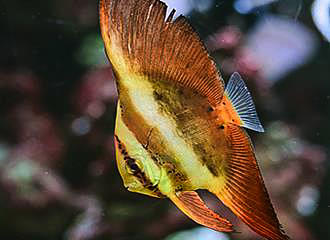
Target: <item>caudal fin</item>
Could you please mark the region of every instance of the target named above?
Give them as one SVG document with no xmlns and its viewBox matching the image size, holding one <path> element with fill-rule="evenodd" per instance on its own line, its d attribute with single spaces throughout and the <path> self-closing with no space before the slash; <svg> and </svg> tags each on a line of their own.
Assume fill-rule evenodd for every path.
<svg viewBox="0 0 330 240">
<path fill-rule="evenodd" d="M 224 188 L 217 192 L 214 192 L 221 201 L 228 207 L 244 222 L 254 231 L 264 237 L 270 240 L 288 240 L 289 238 L 283 231 L 269 198 L 268 194 L 261 175 L 249 137 L 241 127 L 234 125 L 229 125 L 227 131 L 232 144 L 232 148 L 225 172 L 226 172 L 226 182 Z"/>
<path fill-rule="evenodd" d="M 189 217 L 196 222 L 202 225 L 220 232 L 233 232 L 234 230 L 232 224 L 227 220 L 221 217 L 217 214 L 207 207 L 203 201 L 195 191 L 184 191 L 169 197 L 175 203 L 177 207 Z"/>
</svg>

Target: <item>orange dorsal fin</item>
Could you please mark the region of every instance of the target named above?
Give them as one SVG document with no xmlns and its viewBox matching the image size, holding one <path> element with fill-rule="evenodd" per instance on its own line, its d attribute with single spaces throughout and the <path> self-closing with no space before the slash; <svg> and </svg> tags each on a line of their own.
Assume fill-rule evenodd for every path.
<svg viewBox="0 0 330 240">
<path fill-rule="evenodd" d="M 256 131 L 260 132 L 264 132 L 264 130 L 257 115 L 255 107 L 253 101 L 252 97 L 239 73 L 236 72 L 232 74 L 226 87 L 224 96 L 222 100 L 222 104 L 220 106 L 224 111 L 225 115 L 227 115 L 226 120 L 231 123 Z"/>
<path fill-rule="evenodd" d="M 203 96 L 207 97 L 210 103 L 215 106 L 221 102 L 224 90 L 224 86 L 223 81 L 217 70 L 214 62 L 210 57 L 200 38 L 187 21 L 184 16 L 180 16 L 173 21 L 174 11 L 172 11 L 166 20 L 167 6 L 162 2 L 158 0 L 100 0 L 100 22 L 102 35 L 108 56 L 118 77 L 127 78 L 128 73 L 146 77 L 154 81 L 163 81 L 169 84 L 179 84 L 198 93 Z"/>
<path fill-rule="evenodd" d="M 170 198 L 176 205 L 179 209 L 196 222 L 202 225 L 215 230 L 223 232 L 233 232 L 232 224 L 227 220 L 221 217 L 206 206 L 202 199 L 199 196 L 197 192 L 193 191 L 183 191 L 185 192 L 180 192 L 174 195 Z"/>
<path fill-rule="evenodd" d="M 228 207 L 244 222 L 253 230 L 262 236 L 270 240 L 286 240 L 290 238 L 284 234 L 270 200 L 257 163 L 252 145 L 249 138 L 243 128 L 230 124 L 226 130 L 229 137 L 228 141 L 232 144 L 231 147 L 230 157 L 228 160 L 226 170 L 226 183 L 222 190 L 215 192 L 213 191 L 224 204 Z"/>
</svg>

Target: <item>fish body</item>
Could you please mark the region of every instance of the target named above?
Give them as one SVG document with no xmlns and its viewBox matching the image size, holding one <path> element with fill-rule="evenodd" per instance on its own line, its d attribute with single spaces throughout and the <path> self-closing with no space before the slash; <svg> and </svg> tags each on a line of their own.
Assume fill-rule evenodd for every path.
<svg viewBox="0 0 330 240">
<path fill-rule="evenodd" d="M 182 15 L 173 21 L 174 11 L 166 18 L 166 5 L 159 0 L 100 0 L 100 19 L 102 36 L 104 41 L 107 55 L 112 65 L 116 78 L 119 98 L 118 102 L 115 133 L 116 161 L 125 186 L 128 190 L 159 198 L 168 197 L 189 217 L 200 224 L 219 231 L 232 232 L 233 228 L 231 223 L 209 209 L 194 190 L 205 189 L 214 194 L 254 231 L 269 239 L 276 240 L 288 239 L 281 228 L 263 182 L 251 142 L 243 127 L 259 131 L 264 131 L 258 119 L 250 94 L 238 73 L 233 73 L 225 90 L 223 81 L 207 51 L 196 33 Z"/>
</svg>

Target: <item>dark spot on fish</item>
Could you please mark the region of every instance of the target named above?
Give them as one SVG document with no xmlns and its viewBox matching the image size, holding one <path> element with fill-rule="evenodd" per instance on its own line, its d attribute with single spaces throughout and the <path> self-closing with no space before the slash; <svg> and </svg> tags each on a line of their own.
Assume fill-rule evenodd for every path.
<svg viewBox="0 0 330 240">
<path fill-rule="evenodd" d="M 180 185 L 176 187 L 175 191 L 178 192 L 183 191 L 183 187 Z"/>
<path fill-rule="evenodd" d="M 234 119 L 232 119 L 232 122 L 234 122 Z"/>
<path fill-rule="evenodd" d="M 125 157 L 124 159 L 129 167 L 132 171 L 132 172 L 136 172 L 140 171 L 139 167 L 138 166 L 135 162 L 135 159 L 134 159 L 130 157 Z"/>
<path fill-rule="evenodd" d="M 125 151 L 123 150 L 123 146 L 117 135 L 115 135 L 115 139 L 117 142 L 117 144 L 120 151 L 121 149 L 121 152 Z"/>
<path fill-rule="evenodd" d="M 220 125 L 218 128 L 222 130 L 225 128 L 224 125 Z"/>
<path fill-rule="evenodd" d="M 136 160 L 128 156 L 125 156 L 124 159 L 126 163 L 134 175 L 137 173 L 142 173 L 144 174 L 136 163 Z"/>
<path fill-rule="evenodd" d="M 216 166 L 213 164 L 208 164 L 207 167 L 209 171 L 210 171 L 213 176 L 218 177 L 219 173 L 218 175 L 218 170 Z"/>
<path fill-rule="evenodd" d="M 202 165 L 204 165 L 208 163 L 208 159 L 212 158 L 211 157 L 210 155 L 206 150 L 202 144 L 194 144 L 193 146 L 194 150 L 198 153 L 199 156 L 201 156 L 201 161 Z"/>
<path fill-rule="evenodd" d="M 130 166 L 130 168 L 134 171 L 138 171 L 139 169 L 138 165 L 134 163 L 133 162 Z"/>
<path fill-rule="evenodd" d="M 155 100 L 158 101 L 163 99 L 163 98 L 162 94 L 161 94 L 156 91 L 154 91 L 153 94 Z"/>
<path fill-rule="evenodd" d="M 174 170 L 172 177 L 174 174 L 175 179 L 182 182 L 185 182 L 187 179 L 185 175 L 179 172 Z"/>
<path fill-rule="evenodd" d="M 116 139 L 117 142 L 120 143 L 121 143 L 117 135 L 114 135 Z"/>
<path fill-rule="evenodd" d="M 192 64 L 193 63 L 189 62 L 186 64 L 186 69 L 187 69 L 191 68 Z"/>
<path fill-rule="evenodd" d="M 151 157 L 154 162 L 155 163 L 157 164 L 155 165 L 162 165 L 162 161 L 161 163 L 156 156 L 152 155 L 151 156 Z"/>
<path fill-rule="evenodd" d="M 151 191 L 155 192 L 159 191 L 156 186 L 150 185 L 146 186 L 147 189 Z"/>
<path fill-rule="evenodd" d="M 213 112 L 215 110 L 211 107 L 208 107 L 207 112 Z"/>
</svg>

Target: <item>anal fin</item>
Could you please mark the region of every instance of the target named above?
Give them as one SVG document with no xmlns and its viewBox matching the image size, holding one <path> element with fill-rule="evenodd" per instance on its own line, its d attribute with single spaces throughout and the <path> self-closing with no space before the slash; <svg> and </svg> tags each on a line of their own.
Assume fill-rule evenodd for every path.
<svg viewBox="0 0 330 240">
<path fill-rule="evenodd" d="M 229 136 L 229 140 L 232 144 L 232 148 L 225 172 L 226 172 L 226 183 L 222 190 L 214 192 L 223 203 L 232 210 L 232 212 L 250 227 L 253 231 L 270 240 L 288 240 L 289 238 L 283 231 L 270 200 L 265 186 L 257 163 L 252 145 L 248 136 L 245 131 L 240 126 L 230 125 L 227 130 Z"/>
<path fill-rule="evenodd" d="M 231 223 L 227 220 L 221 217 L 216 213 L 207 207 L 203 201 L 195 191 L 185 191 L 176 194 L 169 198 L 177 205 L 177 207 L 189 217 L 196 222 L 202 225 L 220 232 L 233 232 L 234 230 Z"/>
<path fill-rule="evenodd" d="M 257 115 L 256 111 L 251 95 L 239 73 L 234 72 L 231 76 L 225 90 L 225 95 L 231 104 L 231 105 L 235 111 L 234 111 L 237 115 L 239 125 L 246 128 L 256 131 L 260 132 L 264 132 L 264 130 Z"/>
</svg>

